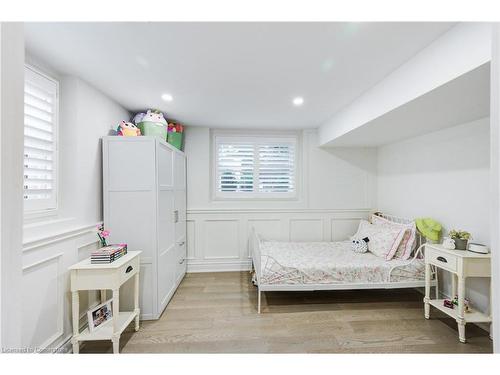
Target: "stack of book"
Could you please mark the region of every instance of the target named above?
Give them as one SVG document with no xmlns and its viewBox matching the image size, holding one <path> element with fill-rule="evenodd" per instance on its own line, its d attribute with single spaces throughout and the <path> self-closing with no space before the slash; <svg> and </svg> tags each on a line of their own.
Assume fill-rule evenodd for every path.
<svg viewBox="0 0 500 375">
<path fill-rule="evenodd" d="M 91 253 L 91 264 L 106 264 L 111 263 L 128 253 L 127 252 L 127 244 L 118 244 L 106 246 L 95 251 Z"/>
</svg>

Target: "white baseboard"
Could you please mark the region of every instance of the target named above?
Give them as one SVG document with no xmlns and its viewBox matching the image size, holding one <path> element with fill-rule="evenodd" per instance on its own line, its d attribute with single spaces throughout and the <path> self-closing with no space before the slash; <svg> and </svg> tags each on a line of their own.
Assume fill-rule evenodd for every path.
<svg viewBox="0 0 500 375">
<path fill-rule="evenodd" d="M 71 341 L 72 336 L 69 336 L 59 347 L 57 350 L 57 353 L 73 353 L 73 347 Z"/>
<path fill-rule="evenodd" d="M 247 260 L 221 261 L 200 261 L 194 260 L 188 261 L 187 268 L 188 273 L 215 272 L 243 271 L 249 271 L 251 268 L 251 259 Z"/>
</svg>

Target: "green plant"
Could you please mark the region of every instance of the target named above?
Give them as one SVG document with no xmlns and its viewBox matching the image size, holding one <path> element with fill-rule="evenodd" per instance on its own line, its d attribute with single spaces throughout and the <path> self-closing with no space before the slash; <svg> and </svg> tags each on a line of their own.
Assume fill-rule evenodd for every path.
<svg viewBox="0 0 500 375">
<path fill-rule="evenodd" d="M 449 232 L 449 236 L 453 239 L 455 239 L 468 240 L 472 238 L 471 234 L 469 232 L 460 230 L 452 230 Z"/>
</svg>

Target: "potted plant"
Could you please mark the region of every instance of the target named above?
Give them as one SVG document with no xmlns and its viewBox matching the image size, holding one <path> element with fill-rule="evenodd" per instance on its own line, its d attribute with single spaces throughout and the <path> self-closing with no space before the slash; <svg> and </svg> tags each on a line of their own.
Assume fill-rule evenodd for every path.
<svg viewBox="0 0 500 375">
<path fill-rule="evenodd" d="M 449 233 L 450 238 L 454 239 L 455 245 L 455 249 L 460 250 L 466 250 L 467 248 L 467 244 L 469 239 L 471 239 L 471 235 L 469 232 L 460 230 L 451 230 Z"/>
</svg>

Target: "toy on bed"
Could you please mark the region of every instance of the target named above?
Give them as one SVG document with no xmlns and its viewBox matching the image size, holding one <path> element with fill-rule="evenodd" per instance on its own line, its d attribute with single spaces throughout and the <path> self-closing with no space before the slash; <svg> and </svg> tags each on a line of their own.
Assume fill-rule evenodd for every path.
<svg viewBox="0 0 500 375">
<path fill-rule="evenodd" d="M 142 135 L 140 130 L 137 126 L 132 123 L 124 121 L 122 121 L 118 127 L 116 131 L 118 136 L 138 136 Z"/>
<path fill-rule="evenodd" d="M 366 253 L 368 250 L 368 244 L 369 240 L 368 237 L 366 237 L 361 239 L 359 238 L 352 238 L 351 243 L 351 247 L 354 252 L 359 253 Z"/>
</svg>

